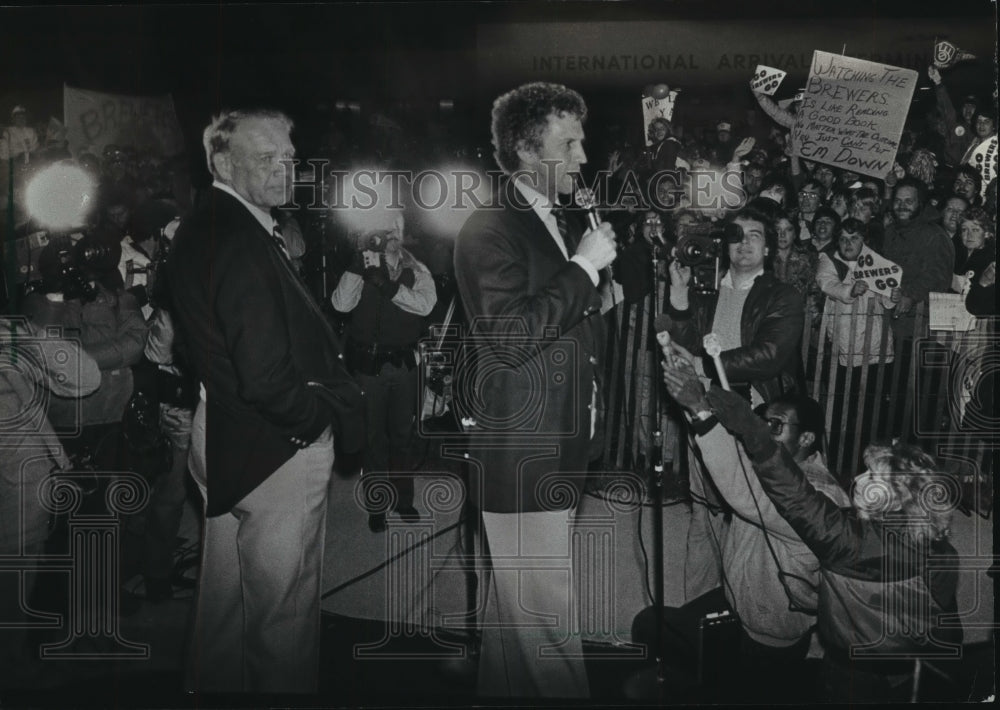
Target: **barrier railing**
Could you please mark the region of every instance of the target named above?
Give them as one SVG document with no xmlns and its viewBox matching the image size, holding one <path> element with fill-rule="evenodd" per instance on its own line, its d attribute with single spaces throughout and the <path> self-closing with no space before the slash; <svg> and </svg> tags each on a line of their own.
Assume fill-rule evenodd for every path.
<svg viewBox="0 0 1000 710">
<path fill-rule="evenodd" d="M 846 487 L 854 475 L 864 470 L 863 453 L 866 444 L 896 439 L 920 445 L 963 483 L 963 506 L 987 516 L 992 508 L 991 474 L 994 469 L 1000 428 L 990 402 L 992 374 L 1000 357 L 995 319 L 979 319 L 972 331 L 929 331 L 927 305 L 917 304 L 913 320 L 915 338 L 895 342 L 891 311 L 883 312 L 873 298 L 866 303 L 856 302 L 849 313 L 825 312 L 817 324 L 809 324 L 800 344 L 807 393 L 823 406 L 827 436 L 826 454 L 830 468 Z M 667 421 L 680 422 L 662 388 L 657 347 L 650 339 L 654 314 L 652 293 L 639 302 L 620 304 L 608 316 L 610 324 L 606 371 L 607 399 L 605 470 L 638 470 L 650 454 L 656 397 L 666 413 L 660 427 L 665 433 L 664 456 L 668 461 L 676 447 L 676 431 Z M 656 304 L 665 302 L 665 283 L 657 281 Z"/>
</svg>

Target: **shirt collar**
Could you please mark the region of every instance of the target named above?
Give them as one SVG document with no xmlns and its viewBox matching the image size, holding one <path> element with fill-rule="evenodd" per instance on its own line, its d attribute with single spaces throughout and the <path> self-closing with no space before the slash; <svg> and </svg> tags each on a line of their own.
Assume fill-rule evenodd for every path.
<svg viewBox="0 0 1000 710">
<path fill-rule="evenodd" d="M 514 180 L 514 185 L 532 208 L 544 222 L 552 212 L 554 206 L 550 200 L 544 195 L 536 190 L 525 182 L 524 178 L 520 177 Z"/>
<path fill-rule="evenodd" d="M 235 191 L 231 186 L 216 179 L 212 182 L 214 187 L 233 196 L 242 204 L 243 204 L 254 217 L 269 234 L 273 234 L 277 222 L 272 216 L 270 211 L 266 211 L 250 203 Z"/>
<path fill-rule="evenodd" d="M 763 267 L 753 274 L 753 277 L 745 282 L 740 290 L 749 290 L 757 278 L 764 273 Z M 720 281 L 720 286 L 725 286 L 729 288 L 734 288 L 731 270 L 727 270 L 727 271 Z"/>
</svg>

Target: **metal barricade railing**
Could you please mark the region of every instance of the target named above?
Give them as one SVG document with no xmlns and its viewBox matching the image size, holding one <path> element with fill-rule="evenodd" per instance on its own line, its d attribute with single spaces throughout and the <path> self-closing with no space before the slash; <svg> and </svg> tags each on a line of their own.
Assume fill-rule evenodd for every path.
<svg viewBox="0 0 1000 710">
<path fill-rule="evenodd" d="M 917 444 L 940 460 L 945 469 L 961 478 L 966 489 L 964 505 L 987 516 L 992 506 L 992 489 L 988 482 L 994 469 L 999 426 L 992 411 L 978 411 L 975 388 L 995 369 L 1000 358 L 995 319 L 980 319 L 972 331 L 958 332 L 929 330 L 927 304 L 917 304 L 912 318 L 914 338 L 896 341 L 893 331 L 893 310 L 883 310 L 874 298 L 857 300 L 849 312 L 836 313 L 830 308 L 803 333 L 801 347 L 806 393 L 820 403 L 824 413 L 828 445 L 826 452 L 829 466 L 846 487 L 852 477 L 864 469 L 863 452 L 866 444 L 898 440 Z M 659 395 L 665 398 L 656 351 L 652 355 L 651 365 L 643 360 L 650 351 L 647 339 L 654 314 L 652 293 L 639 302 L 619 305 L 608 317 L 615 319 L 609 335 L 606 381 L 607 405 L 604 464 L 607 470 L 633 470 L 642 455 L 648 455 L 653 428 L 650 396 L 642 388 L 660 387 Z M 664 304 L 665 285 L 658 281 L 655 299 Z"/>
</svg>

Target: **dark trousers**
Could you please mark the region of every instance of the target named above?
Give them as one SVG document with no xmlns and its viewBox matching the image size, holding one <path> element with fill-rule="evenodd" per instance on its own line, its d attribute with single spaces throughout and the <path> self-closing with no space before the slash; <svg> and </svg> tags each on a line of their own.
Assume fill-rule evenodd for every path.
<svg viewBox="0 0 1000 710">
<path fill-rule="evenodd" d="M 362 477 L 366 507 L 370 513 L 385 512 L 390 509 L 405 508 L 413 505 L 414 491 L 412 441 L 413 427 L 418 401 L 418 371 L 414 368 L 385 363 L 376 377 L 359 373 L 355 376 L 365 392 L 365 409 L 367 436 L 364 458 L 364 473 Z"/>
<path fill-rule="evenodd" d="M 160 424 L 162 432 L 170 442 L 172 451 L 172 464 L 170 470 L 159 475 L 151 484 L 151 496 L 146 512 L 143 547 L 143 572 L 148 587 L 151 581 L 163 585 L 168 584 L 173 572 L 176 542 L 183 514 L 183 509 L 187 496 L 187 464 L 191 433 L 193 410 L 160 403 Z"/>
</svg>

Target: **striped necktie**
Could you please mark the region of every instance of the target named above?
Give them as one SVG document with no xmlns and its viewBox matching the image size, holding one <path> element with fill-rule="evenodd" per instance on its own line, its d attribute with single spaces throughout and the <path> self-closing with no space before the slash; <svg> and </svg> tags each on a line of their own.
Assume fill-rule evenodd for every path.
<svg viewBox="0 0 1000 710">
<path fill-rule="evenodd" d="M 276 223 L 275 224 L 272 231 L 271 238 L 281 251 L 286 258 L 290 258 L 287 247 L 282 235 L 280 226 Z"/>
<path fill-rule="evenodd" d="M 555 218 L 558 230 L 562 238 L 567 252 L 567 256 L 571 257 L 575 254 L 578 244 L 570 232 L 565 208 L 559 205 L 555 205 L 552 209 L 552 213 Z"/>
</svg>

